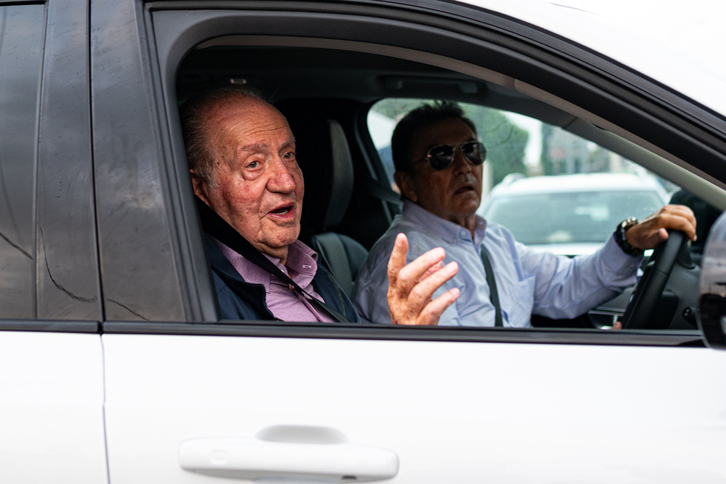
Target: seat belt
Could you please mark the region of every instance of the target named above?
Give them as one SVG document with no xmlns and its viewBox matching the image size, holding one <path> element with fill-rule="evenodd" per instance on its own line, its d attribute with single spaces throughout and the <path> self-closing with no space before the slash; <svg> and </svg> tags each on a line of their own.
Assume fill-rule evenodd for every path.
<svg viewBox="0 0 726 484">
<path fill-rule="evenodd" d="M 203 230 L 213 237 L 218 240 L 256 265 L 286 283 L 306 297 L 313 305 L 327 313 L 335 320 L 342 323 L 348 323 L 347 318 L 336 310 L 308 293 L 277 267 L 212 209 L 197 197 L 197 206 Z"/>
<path fill-rule="evenodd" d="M 487 280 L 490 290 L 490 299 L 495 309 L 495 327 L 503 327 L 503 323 L 500 304 L 498 296 L 498 292 L 492 266 L 489 258 L 488 253 L 483 244 L 481 246 L 481 256 L 484 266 Z"/>
</svg>

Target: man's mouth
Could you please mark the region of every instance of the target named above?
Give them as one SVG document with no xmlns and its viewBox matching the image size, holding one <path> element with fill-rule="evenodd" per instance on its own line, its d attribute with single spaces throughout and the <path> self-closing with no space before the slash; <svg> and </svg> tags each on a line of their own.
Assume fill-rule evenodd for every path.
<svg viewBox="0 0 726 484">
<path fill-rule="evenodd" d="M 270 210 L 270 214 L 277 215 L 285 215 L 287 214 L 294 209 L 294 204 L 290 204 L 290 205 L 283 206 L 278 208 L 271 211 Z"/>
<path fill-rule="evenodd" d="M 475 186 L 468 184 L 457 189 L 454 193 L 455 194 L 461 194 L 469 191 L 473 191 Z"/>
</svg>

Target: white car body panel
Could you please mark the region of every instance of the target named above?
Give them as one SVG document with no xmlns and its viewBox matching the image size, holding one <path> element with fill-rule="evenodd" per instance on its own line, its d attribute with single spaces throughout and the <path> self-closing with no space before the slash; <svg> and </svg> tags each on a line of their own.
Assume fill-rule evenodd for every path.
<svg viewBox="0 0 726 484">
<path fill-rule="evenodd" d="M 700 475 L 700 482 L 719 482 L 726 477 L 726 388 L 722 383 L 726 365 L 726 353 L 700 348 L 550 345 L 236 337 L 117 335 L 104 334 L 107 389 L 106 418 L 111 481 L 115 484 L 234 482 L 181 470 L 178 453 L 182 443 L 191 439 L 217 438 L 250 439 L 266 428 L 280 425 L 328 427 L 340 431 L 350 443 L 395 451 L 401 465 L 392 483 L 474 482 L 521 483 L 582 482 L 595 483 L 640 482 L 681 483 Z"/>
<path fill-rule="evenodd" d="M 0 332 L 0 406 L 0 466 L 3 483 L 99 484 L 108 482 L 105 449 L 103 413 L 103 359 L 100 336 L 92 334 L 78 334 L 18 332 Z"/>
<path fill-rule="evenodd" d="M 694 58 L 667 48 L 648 38 L 598 15 L 579 9 L 538 0 L 458 0 L 463 3 L 502 13 L 547 30 L 594 50 L 665 84 L 691 98 L 721 113 L 726 115 L 726 72 L 713 68 Z"/>
</svg>

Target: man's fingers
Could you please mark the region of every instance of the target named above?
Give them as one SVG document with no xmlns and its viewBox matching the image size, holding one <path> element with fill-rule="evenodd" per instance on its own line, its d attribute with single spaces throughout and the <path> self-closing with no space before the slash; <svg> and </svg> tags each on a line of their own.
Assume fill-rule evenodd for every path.
<svg viewBox="0 0 726 484">
<path fill-rule="evenodd" d="M 458 264 L 454 262 L 444 265 L 445 251 L 441 248 L 435 248 L 422 255 L 407 265 L 406 258 L 408 250 L 408 243 L 405 234 L 398 234 L 388 264 L 388 273 L 389 285 L 387 297 L 392 324 L 436 325 L 442 312 L 459 297 L 459 289 L 449 290 L 432 302 L 432 295 L 458 272 Z"/>
<path fill-rule="evenodd" d="M 406 258 L 408 250 L 408 244 L 406 235 L 400 232 L 396 237 L 394 245 L 388 264 L 388 273 L 389 283 L 393 283 L 397 280 L 399 271 L 406 265 Z"/>
<path fill-rule="evenodd" d="M 670 229 L 683 231 L 689 239 L 695 241 L 696 237 L 696 219 L 691 209 L 685 206 L 679 205 L 667 205 L 656 213 L 646 218 L 642 222 L 628 230 L 626 237 L 629 243 L 635 247 L 644 250 L 654 248 L 668 238 L 666 229 Z"/>
<path fill-rule="evenodd" d="M 435 292 L 440 287 L 453 277 L 458 273 L 458 263 L 451 262 L 433 274 L 417 283 L 412 289 L 409 294 L 409 302 L 414 307 L 418 306 L 422 308 L 426 302 L 430 300 Z"/>
<path fill-rule="evenodd" d="M 430 268 L 444 260 L 445 256 L 445 251 L 441 248 L 435 248 L 422 255 L 398 271 L 395 283 L 397 288 L 401 294 L 408 294 L 413 288 L 422 278 Z M 390 266 L 389 268 L 389 284 L 391 281 Z"/>
<path fill-rule="evenodd" d="M 440 261 L 433 265 L 423 274 L 419 280 L 419 282 L 427 278 L 441 269 L 444 265 L 443 266 L 443 261 Z"/>
<path fill-rule="evenodd" d="M 660 228 L 650 234 L 650 236 L 647 240 L 646 246 L 650 248 L 654 248 L 664 242 L 668 239 L 668 233 L 666 229 Z"/>
<path fill-rule="evenodd" d="M 441 315 L 450 305 L 454 303 L 460 294 L 459 288 L 452 288 L 434 300 L 427 304 L 425 308 L 422 311 L 416 323 L 418 325 L 437 325 Z"/>
<path fill-rule="evenodd" d="M 696 239 L 696 219 L 691 209 L 685 206 L 679 205 L 668 205 L 659 212 L 657 220 L 657 228 L 679 230 L 685 232 L 691 241 Z"/>
</svg>

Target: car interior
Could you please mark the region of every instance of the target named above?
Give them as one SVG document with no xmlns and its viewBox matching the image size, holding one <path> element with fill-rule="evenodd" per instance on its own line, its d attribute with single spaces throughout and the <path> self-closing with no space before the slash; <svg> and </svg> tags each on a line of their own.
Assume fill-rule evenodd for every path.
<svg viewBox="0 0 726 484">
<path fill-rule="evenodd" d="M 656 289 L 643 292 L 640 286 L 625 316 L 627 329 L 697 329 L 693 312 L 696 306 L 700 256 L 710 225 L 726 206 L 726 193 L 721 185 L 671 162 L 657 150 L 641 142 L 595 116 L 533 87 L 482 68 L 473 75 L 429 62 L 341 47 L 256 45 L 244 36 L 226 36 L 202 42 L 186 55 L 176 73 L 176 96 L 179 104 L 199 90 L 222 85 L 241 84 L 255 87 L 286 116 L 297 141 L 297 158 L 305 177 L 305 209 L 303 213 L 301 240 L 314 248 L 348 294 L 369 249 L 400 211 L 400 196 L 393 189 L 366 122 L 370 110 L 379 100 L 391 98 L 438 99 L 467 103 L 523 115 L 562 129 L 628 159 L 677 186 L 673 201 L 691 206 L 698 217 L 698 243 L 668 244 L 648 259 L 658 262 L 658 273 L 672 273 L 669 280 L 646 284 Z M 624 313 L 633 291 L 629 291 L 582 317 L 567 321 L 533 317 L 534 327 L 607 328 Z M 479 133 L 486 145 L 487 133 Z M 642 268 L 647 269 L 647 256 Z"/>
</svg>

